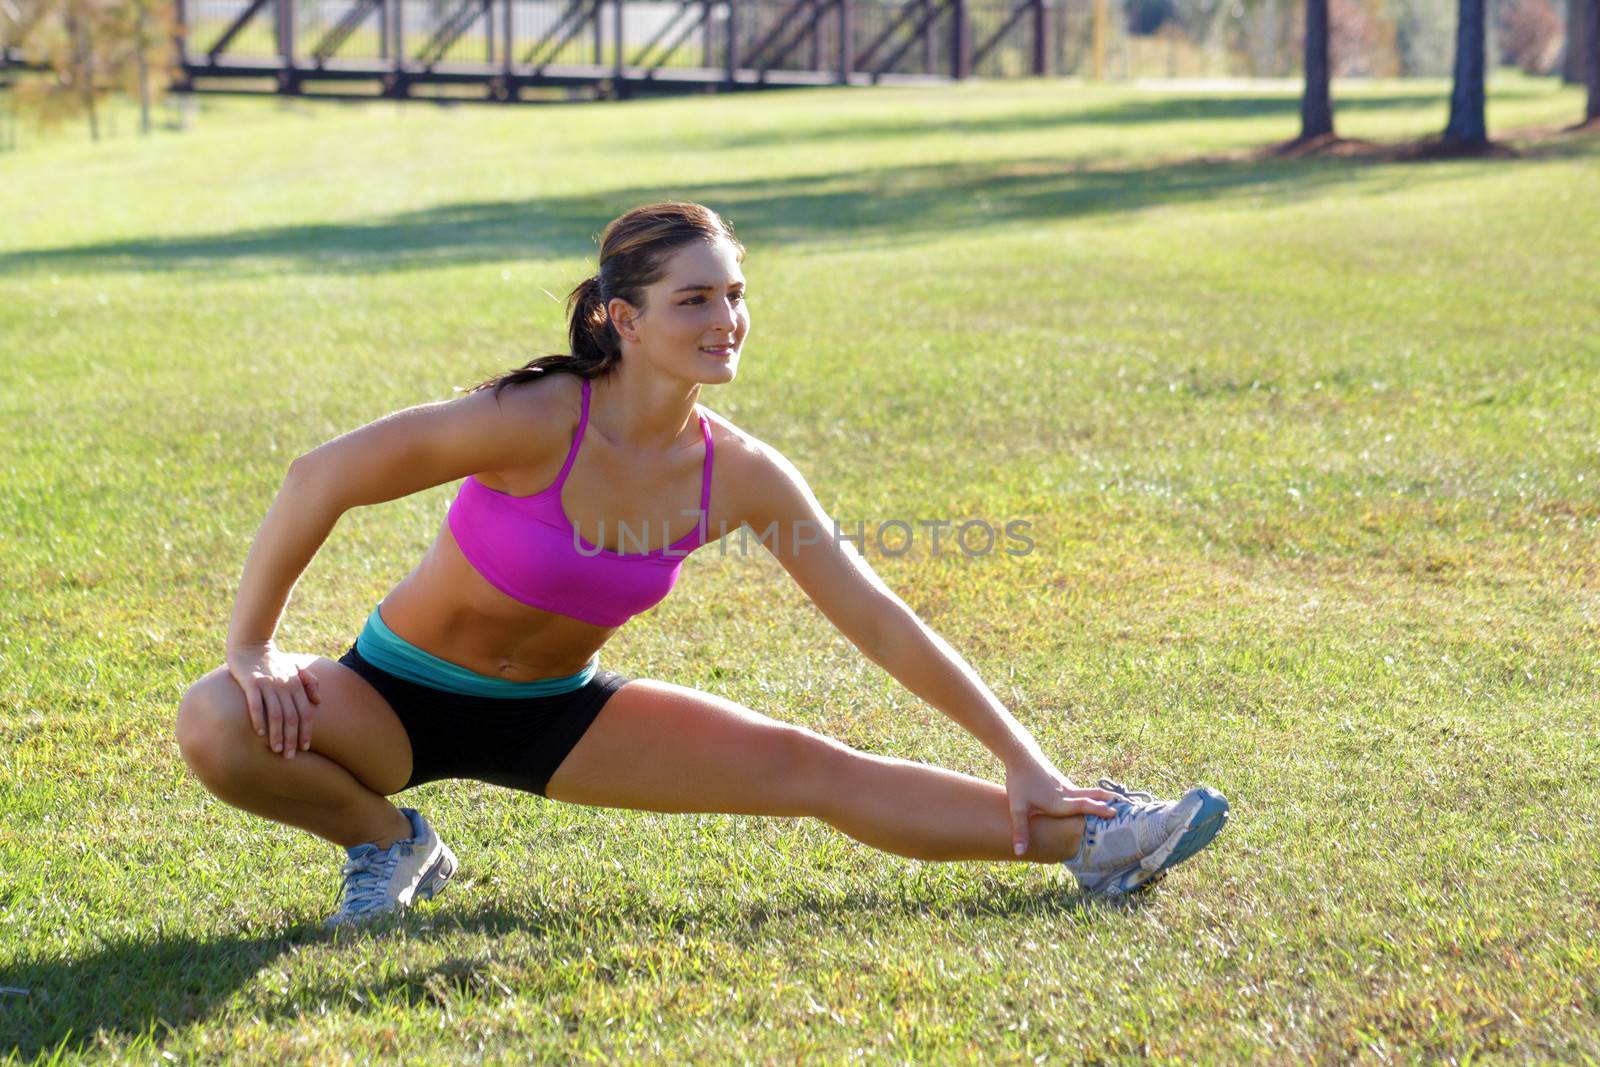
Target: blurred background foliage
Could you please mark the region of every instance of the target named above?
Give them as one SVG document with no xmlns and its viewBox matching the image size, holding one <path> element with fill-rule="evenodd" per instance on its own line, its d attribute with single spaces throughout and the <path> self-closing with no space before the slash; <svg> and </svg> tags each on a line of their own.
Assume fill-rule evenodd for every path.
<svg viewBox="0 0 1600 1067">
<path fill-rule="evenodd" d="M 1123 0 L 1118 39 L 1112 44 L 1112 74 L 1137 77 L 1200 76 L 1293 77 L 1301 72 L 1304 6 L 1301 0 Z M 1457 0 L 1330 0 L 1330 46 L 1334 77 L 1439 77 L 1451 74 L 1457 13 Z M 1490 5 L 1489 52 L 1491 66 L 1516 67 L 1529 74 L 1552 75 L 1561 69 L 1566 47 L 1566 5 L 1555 0 L 1496 0 Z M 1092 14 L 1087 10 L 1073 16 L 1086 21 Z"/>
</svg>

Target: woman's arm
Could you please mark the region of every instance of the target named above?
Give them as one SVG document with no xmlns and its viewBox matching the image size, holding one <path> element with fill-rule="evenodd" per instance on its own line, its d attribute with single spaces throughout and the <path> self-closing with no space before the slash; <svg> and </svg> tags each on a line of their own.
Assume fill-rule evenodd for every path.
<svg viewBox="0 0 1600 1067">
<path fill-rule="evenodd" d="M 1102 801 L 1112 798 L 1105 790 L 1077 790 L 1056 770 L 1032 736 L 991 692 L 970 665 L 883 583 L 849 541 L 833 538 L 834 527 L 797 468 L 774 450 L 757 442 L 744 452 L 750 474 L 739 502 L 742 516 L 758 534 L 772 532 L 763 542 L 824 614 L 869 657 L 919 697 L 951 718 L 984 744 L 1006 767 L 1018 855 L 1026 849 L 1028 813 L 1113 815 Z"/>
<path fill-rule="evenodd" d="M 1034 737 L 994 695 L 968 662 L 938 634 L 929 627 L 908 607 L 902 605 L 903 610 L 885 615 L 880 624 L 886 636 L 870 658 L 913 693 L 951 718 L 975 737 L 1007 767 L 1045 759 Z"/>
<path fill-rule="evenodd" d="M 309 747 L 312 706 L 316 701 L 316 681 L 275 648 L 274 635 L 295 585 L 342 515 L 353 508 L 395 499 L 475 473 L 522 463 L 542 435 L 529 432 L 530 405 L 508 398 L 502 406 L 486 391 L 455 400 L 409 408 L 347 433 L 294 460 L 247 554 L 228 628 L 226 654 L 229 671 L 244 691 L 254 729 L 288 757 Z M 555 406 L 546 415 L 559 419 L 561 407 Z"/>
<path fill-rule="evenodd" d="M 345 510 L 319 489 L 303 457 L 294 460 L 247 553 L 228 629 L 226 644 L 227 649 L 260 648 L 271 644 L 292 589 Z"/>
</svg>

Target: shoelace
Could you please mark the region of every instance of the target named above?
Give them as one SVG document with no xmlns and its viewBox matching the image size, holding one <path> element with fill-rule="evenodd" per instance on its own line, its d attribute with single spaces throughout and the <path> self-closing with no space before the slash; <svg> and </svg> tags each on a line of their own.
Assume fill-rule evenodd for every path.
<svg viewBox="0 0 1600 1067">
<path fill-rule="evenodd" d="M 1154 795 L 1145 791 L 1130 790 L 1122 784 L 1107 777 L 1101 777 L 1097 783 L 1099 787 L 1118 794 L 1130 801 L 1135 801 L 1147 804 L 1156 803 L 1157 801 Z"/>
<path fill-rule="evenodd" d="M 372 852 L 348 860 L 340 867 L 343 878 L 340 889 L 341 911 L 360 914 L 388 905 L 386 888 L 388 879 L 400 857 L 411 853 L 409 842 L 398 842 L 387 850 L 380 852 Z"/>
<path fill-rule="evenodd" d="M 1116 811 L 1115 817 L 1109 820 L 1102 820 L 1102 825 L 1095 828 L 1098 832 L 1092 835 L 1092 840 L 1098 840 L 1101 834 L 1143 816 L 1152 808 L 1161 803 L 1153 794 L 1146 791 L 1129 789 L 1121 783 L 1106 777 L 1101 777 L 1098 782 L 1099 787 L 1118 794 L 1121 800 L 1110 802 Z"/>
</svg>

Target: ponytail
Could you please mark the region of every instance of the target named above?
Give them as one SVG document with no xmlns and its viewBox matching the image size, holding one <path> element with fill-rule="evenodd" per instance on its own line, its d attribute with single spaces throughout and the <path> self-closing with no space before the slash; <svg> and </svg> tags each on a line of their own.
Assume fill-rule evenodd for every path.
<svg viewBox="0 0 1600 1067">
<path fill-rule="evenodd" d="M 620 341 L 610 321 L 600 275 L 596 274 L 580 282 L 568 297 L 568 335 L 573 360 L 595 364 L 596 372 L 592 377 L 597 377 L 609 369 L 621 356 Z"/>
<path fill-rule="evenodd" d="M 473 387 L 469 392 L 492 388 L 497 399 L 501 391 L 510 386 L 539 379 L 550 373 L 570 373 L 592 380 L 605 376 L 621 358 L 620 344 L 602 299 L 599 275 L 593 275 L 580 282 L 568 296 L 568 334 L 571 354 L 554 354 L 538 357 L 518 369 L 488 379 Z"/>
</svg>

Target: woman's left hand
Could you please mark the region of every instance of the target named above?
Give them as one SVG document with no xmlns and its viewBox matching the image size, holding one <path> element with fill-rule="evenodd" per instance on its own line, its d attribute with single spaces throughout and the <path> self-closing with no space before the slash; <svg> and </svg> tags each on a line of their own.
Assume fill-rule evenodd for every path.
<svg viewBox="0 0 1600 1067">
<path fill-rule="evenodd" d="M 1042 814 L 1053 816 L 1090 815 L 1111 818 L 1115 816 L 1115 810 L 1105 803 L 1117 795 L 1101 788 L 1078 789 L 1045 758 L 1036 757 L 1007 765 L 1006 784 L 1012 822 L 1015 854 L 1022 856 L 1029 846 L 1029 815 Z"/>
</svg>

